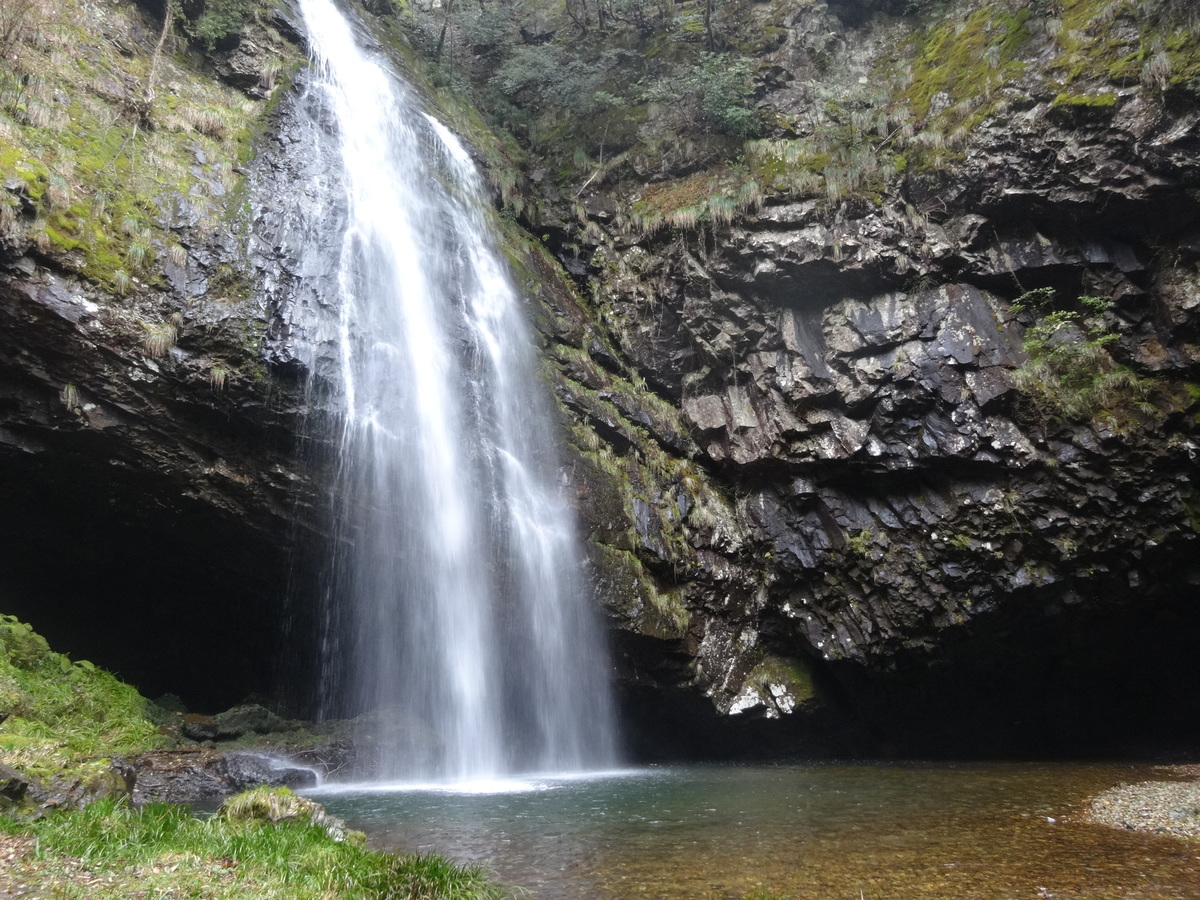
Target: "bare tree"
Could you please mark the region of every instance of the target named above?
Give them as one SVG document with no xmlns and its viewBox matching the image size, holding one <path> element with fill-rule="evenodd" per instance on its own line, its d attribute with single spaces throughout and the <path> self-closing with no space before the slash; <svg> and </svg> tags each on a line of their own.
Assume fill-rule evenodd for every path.
<svg viewBox="0 0 1200 900">
<path fill-rule="evenodd" d="M 36 33 L 42 12 L 40 0 L 0 0 L 0 52 L 6 60 L 19 44 L 31 40 Z"/>
</svg>

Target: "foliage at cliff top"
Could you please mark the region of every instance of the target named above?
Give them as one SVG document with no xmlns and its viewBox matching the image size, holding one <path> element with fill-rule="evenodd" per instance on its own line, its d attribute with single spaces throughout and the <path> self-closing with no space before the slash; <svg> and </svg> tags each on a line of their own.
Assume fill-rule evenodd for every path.
<svg viewBox="0 0 1200 900">
<path fill-rule="evenodd" d="M 118 294 L 134 294 L 160 283 L 163 265 L 187 266 L 188 244 L 227 226 L 255 128 L 282 76 L 299 54 L 267 22 L 259 0 L 237 0 L 237 12 L 255 25 L 263 52 L 256 99 L 228 88 L 203 73 L 203 60 L 181 36 L 145 16 L 136 5 L 108 0 L 5 0 L 0 12 L 0 250 L 11 253 L 34 251 Z M 201 16 L 196 21 L 180 18 L 182 31 L 200 41 L 235 28 L 234 20 L 215 23 Z"/>
<path fill-rule="evenodd" d="M 87 661 L 75 661 L 50 649 L 46 641 L 29 626 L 10 616 L 0 616 L 0 713 L 6 715 L 0 727 L 0 763 L 39 778 L 54 776 L 68 770 L 74 771 L 89 760 L 150 749 L 162 743 L 157 728 L 147 715 L 147 702 L 135 689 Z"/>
<path fill-rule="evenodd" d="M 723 223 L 768 198 L 813 198 L 828 205 L 879 203 L 907 174 L 938 175 L 960 163 L 977 127 L 1033 98 L 1102 110 L 1117 106 L 1116 90 L 1140 89 L 1152 95 L 1200 87 L 1200 15 L 1185 0 L 1066 0 L 1029 3 L 1012 0 L 913 0 L 886 23 L 891 39 L 870 50 L 850 33 L 837 40 L 815 4 L 703 0 L 667 4 L 654 0 L 516 0 L 512 3 L 398 3 L 376 0 L 367 7 L 402 22 L 442 84 L 471 95 L 498 129 L 510 133 L 529 154 L 525 168 L 544 189 L 508 190 L 514 211 L 536 224 L 555 224 L 555 214 L 586 229 L 585 212 L 538 207 L 547 185 L 573 195 L 604 186 L 630 196 L 617 225 L 635 231 Z M 690 179 L 688 190 L 657 189 L 658 183 Z M 791 70 L 780 79 L 776 62 Z"/>
<path fill-rule="evenodd" d="M 362 846 L 361 836 L 339 839 L 331 834 L 318 805 L 295 797 L 286 789 L 260 789 L 229 800 L 218 814 L 206 820 L 196 819 L 187 808 L 154 803 L 135 810 L 123 801 L 103 800 L 75 813 L 52 815 L 27 826 L 0 819 L 0 849 L 6 860 L 0 868 L 0 892 L 19 887 L 25 895 L 45 893 L 64 898 L 124 898 L 132 896 L 186 896 L 227 900 L 270 897 L 285 900 L 308 898 L 410 898 L 414 900 L 500 900 L 512 893 L 490 881 L 479 867 L 458 865 L 438 856 L 396 856 L 374 852 Z M 269 805 L 285 811 L 279 818 L 235 814 L 237 809 Z"/>
<path fill-rule="evenodd" d="M 673 144 L 677 135 L 701 135 L 721 143 L 756 134 L 762 126 L 754 104 L 755 83 L 749 54 L 758 48 L 759 26 L 746 29 L 748 2 L 673 3 L 656 0 L 569 0 L 565 3 L 530 0 L 502 3 L 393 4 L 383 0 L 367 6 L 400 21 L 441 85 L 471 95 L 499 126 L 552 163 L 551 179 L 567 181 L 636 146 L 654 155 L 660 143 Z M 778 18 L 785 4 L 772 2 L 768 15 Z"/>
</svg>

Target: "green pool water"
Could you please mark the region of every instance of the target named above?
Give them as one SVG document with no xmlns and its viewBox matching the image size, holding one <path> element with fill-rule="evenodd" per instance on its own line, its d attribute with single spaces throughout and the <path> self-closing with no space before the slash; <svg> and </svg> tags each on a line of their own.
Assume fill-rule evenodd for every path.
<svg viewBox="0 0 1200 900">
<path fill-rule="evenodd" d="M 1157 769 L 1108 765 L 1023 764 L 877 765 L 694 766 L 644 769 L 571 779 L 531 778 L 523 781 L 449 789 L 434 786 L 328 787 L 313 793 L 332 812 L 367 832 L 373 846 L 408 852 L 441 852 L 465 861 L 487 863 L 500 880 L 525 887 L 539 900 L 742 898 L 755 892 L 806 900 L 1014 900 L 1018 898 L 1086 898 L 1090 900 L 1200 899 L 1200 845 L 1090 825 L 1080 815 L 1088 797 L 1118 783 L 1165 778 Z"/>
</svg>

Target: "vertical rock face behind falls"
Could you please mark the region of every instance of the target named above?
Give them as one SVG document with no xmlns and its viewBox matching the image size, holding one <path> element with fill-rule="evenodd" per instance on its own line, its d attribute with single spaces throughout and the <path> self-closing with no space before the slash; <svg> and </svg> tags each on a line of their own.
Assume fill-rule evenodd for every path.
<svg viewBox="0 0 1200 900">
<path fill-rule="evenodd" d="M 813 4 L 786 16 L 760 106 L 795 130 L 751 148 L 746 162 L 765 198 L 732 220 L 640 234 L 622 219 L 683 184 L 730 191 L 719 154 L 641 171 L 638 157 L 582 192 L 584 225 L 564 224 L 561 245 L 598 311 L 597 324 L 581 327 L 562 309 L 548 332 L 576 448 L 580 504 L 589 518 L 599 583 L 611 610 L 637 638 L 623 641 L 631 696 L 658 710 L 646 686 L 692 684 L 735 720 L 760 716 L 798 719 L 811 692 L 861 713 L 843 745 L 921 752 L 1111 752 L 1195 740 L 1197 597 L 1197 419 L 1200 100 L 1194 79 L 1163 82 L 1084 74 L 1067 86 L 1045 8 L 1021 20 L 1022 48 L 984 96 L 961 98 L 967 62 L 929 57 L 982 33 L 1003 33 L 1004 4 L 960 4 L 965 23 L 888 16 L 861 4 Z M 837 192 L 828 167 L 822 193 L 783 185 L 788 141 L 832 142 L 861 109 L 919 109 L 923 78 L 941 83 L 918 123 L 891 122 L 871 143 L 877 157 L 895 142 L 914 149 L 868 190 Z M 922 141 L 956 101 L 973 116 L 945 157 L 921 156 Z M 883 98 L 869 98 L 896 47 L 932 47 Z M 1115 25 L 1085 28 L 1127 42 L 1135 21 L 1119 13 Z"/>
<path fill-rule="evenodd" d="M 64 650 L 112 668 L 152 696 L 165 691 L 183 694 L 199 707 L 221 708 L 273 685 L 289 582 L 303 583 L 309 542 L 317 539 L 324 473 L 298 459 L 297 441 L 320 411 L 306 406 L 286 343 L 264 344 L 264 332 L 277 318 L 258 282 L 278 280 L 278 254 L 269 245 L 265 256 L 249 242 L 250 221 L 263 196 L 246 186 L 244 160 L 269 108 L 285 91 L 280 69 L 298 64 L 300 53 L 287 20 L 267 15 L 243 28 L 239 47 L 216 51 L 208 59 L 232 84 L 218 82 L 196 56 L 163 54 L 152 87 L 145 78 L 162 25 L 127 3 L 39 6 L 28 30 L 17 29 L 5 53 L 25 87 L 8 99 L 0 208 L 0 606 L 38 624 Z M 44 103 L 49 120 L 27 113 Z"/>
</svg>

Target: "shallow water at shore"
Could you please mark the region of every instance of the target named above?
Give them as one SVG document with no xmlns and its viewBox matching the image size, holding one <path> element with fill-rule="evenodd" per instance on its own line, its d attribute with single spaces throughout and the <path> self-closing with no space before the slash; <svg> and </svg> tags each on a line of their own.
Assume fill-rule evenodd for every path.
<svg viewBox="0 0 1200 900">
<path fill-rule="evenodd" d="M 1163 778 L 1163 771 L 1143 766 L 1040 764 L 876 764 L 864 765 L 697 766 L 641 769 L 580 778 L 522 778 L 492 785 L 452 786 L 331 787 L 313 793 L 332 812 L 367 832 L 373 846 L 408 852 L 440 852 L 465 861 L 488 863 L 500 880 L 528 888 L 538 900 L 739 899 L 756 890 L 802 900 L 952 900 L 1028 898 L 1086 898 L 1092 900 L 1185 900 L 1200 897 L 1200 846 L 1156 835 L 1134 834 L 1082 821 L 1087 798 L 1118 783 Z"/>
</svg>

